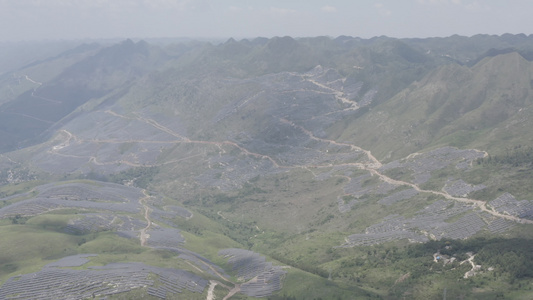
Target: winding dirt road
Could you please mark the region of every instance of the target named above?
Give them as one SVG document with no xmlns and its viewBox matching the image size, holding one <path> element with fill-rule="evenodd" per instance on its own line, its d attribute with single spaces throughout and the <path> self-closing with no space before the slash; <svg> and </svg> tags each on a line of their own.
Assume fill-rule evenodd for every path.
<svg viewBox="0 0 533 300">
<path fill-rule="evenodd" d="M 378 177 L 383 181 L 395 185 L 402 185 L 411 187 L 419 192 L 425 193 L 429 193 L 443 197 L 450 200 L 471 204 L 481 209 L 481 210 L 494 216 L 521 223 L 528 224 L 533 224 L 532 220 L 525 219 L 500 213 L 492 209 L 488 209 L 485 201 L 474 199 L 453 196 L 444 191 L 424 190 L 414 183 L 403 181 L 393 179 L 379 172 L 378 169 L 382 167 L 382 163 L 372 155 L 370 151 L 361 148 L 350 144 L 337 142 L 333 140 L 324 139 L 316 137 L 309 131 L 304 128 L 293 123 L 283 118 L 281 121 L 292 126 L 299 129 L 310 137 L 311 139 L 340 146 L 349 146 L 353 150 L 359 151 L 365 153 L 371 163 L 345 163 L 334 165 L 337 166 L 350 166 L 365 170 Z M 313 166 L 318 168 L 323 167 L 331 167 L 331 165 L 325 166 Z M 486 157 L 486 152 L 482 151 Z"/>
<path fill-rule="evenodd" d="M 308 76 L 303 76 L 304 80 L 310 82 L 315 85 L 319 87 L 330 91 L 334 95 L 336 99 L 342 102 L 342 103 L 350 105 L 350 107 L 346 110 L 357 110 L 359 107 L 357 102 L 346 98 L 343 96 L 344 94 L 343 92 L 332 88 L 326 85 L 320 83 L 314 80 L 307 77 Z"/>
<path fill-rule="evenodd" d="M 210 265 L 203 261 L 199 261 L 206 266 L 220 278 L 226 282 L 234 284 L 233 288 L 227 285 L 215 280 L 210 280 L 210 284 L 209 286 L 206 300 L 215 300 L 214 290 L 217 284 L 225 288 L 229 291 L 227 295 L 222 299 L 228 299 L 236 293 L 240 291 L 240 285 L 232 282 L 232 281 L 221 274 L 214 268 Z M 147 242 L 150 236 L 147 232 L 150 228 L 152 224 L 150 217 L 151 208 L 148 206 L 147 202 L 152 196 L 148 195 L 147 191 L 143 190 L 144 197 L 140 198 L 139 202 L 143 207 L 144 213 L 144 217 L 147 223 L 147 226 L 140 230 L 140 234 L 139 238 L 140 240 L 141 246 L 148 247 Z M 191 263 L 186 261 L 192 267 L 201 273 L 204 273 L 204 271 Z"/>
<path fill-rule="evenodd" d="M 309 170 L 312 168 L 328 168 L 336 166 L 345 166 L 352 167 L 367 171 L 374 175 L 378 176 L 382 181 L 395 185 L 399 185 L 408 186 L 422 193 L 428 193 L 444 197 L 449 200 L 471 204 L 478 208 L 482 211 L 497 217 L 525 224 L 533 224 L 532 220 L 525 219 L 514 216 L 503 214 L 488 208 L 486 202 L 480 200 L 453 196 L 444 191 L 426 190 L 413 183 L 394 179 L 382 174 L 378 169 L 382 167 L 382 163 L 369 151 L 355 145 L 317 137 L 310 131 L 286 119 L 279 119 L 282 123 L 287 124 L 301 131 L 313 140 L 338 146 L 349 147 L 351 150 L 363 153 L 367 158 L 367 162 L 361 163 L 341 163 L 321 165 L 300 165 L 284 166 L 279 164 L 274 158 L 263 154 L 252 152 L 240 145 L 232 141 L 204 141 L 192 140 L 175 132 L 171 129 L 160 124 L 155 120 L 143 117 L 137 114 L 133 117 L 124 116 L 106 109 L 105 113 L 121 118 L 137 120 L 173 136 L 179 139 L 174 141 L 127 140 L 91 140 L 87 142 L 103 143 L 108 142 L 120 143 L 131 142 L 177 144 L 185 143 L 184 144 L 212 145 L 217 147 L 224 152 L 223 146 L 228 146 L 240 150 L 243 154 L 257 158 L 269 160 L 275 168 L 291 169 L 298 168 Z M 154 166 L 163 164 L 146 165 L 148 164 L 140 164 L 126 160 L 122 160 L 109 162 L 98 162 L 95 156 L 87 157 L 90 162 L 99 165 L 106 165 L 120 163 L 135 166 Z M 65 142 L 58 146 L 55 146 L 51 151 L 58 155 L 77 157 L 78 156 L 58 153 L 57 150 L 67 146 L 71 140 L 76 138 L 73 134 L 65 130 L 61 131 L 67 135 Z M 176 160 L 162 164 L 175 163 L 181 160 Z M 408 157 L 413 157 L 418 154 L 414 153 Z M 485 151 L 483 155 L 488 155 Z"/>
<path fill-rule="evenodd" d="M 214 295 L 214 290 L 218 282 L 214 281 L 215 280 L 210 280 L 210 284 L 209 286 L 206 300 L 214 300 L 217 298 Z"/>
<path fill-rule="evenodd" d="M 422 193 L 429 193 L 440 196 L 450 200 L 471 204 L 483 211 L 497 217 L 525 224 L 533 224 L 533 221 L 513 216 L 500 213 L 492 209 L 487 208 L 486 202 L 480 200 L 453 196 L 444 191 L 424 190 L 414 183 L 393 179 L 379 172 L 382 164 L 370 151 L 354 145 L 317 137 L 310 131 L 286 119 L 279 119 L 282 123 L 287 124 L 301 131 L 313 140 L 338 146 L 349 147 L 351 150 L 363 153 L 367 156 L 368 162 L 364 163 L 345 163 L 320 165 L 283 166 L 270 156 L 252 152 L 234 142 L 230 141 L 214 142 L 216 141 L 195 141 L 181 135 L 151 119 L 142 117 L 137 114 L 133 118 L 118 114 L 109 110 L 104 112 L 117 117 L 129 119 L 135 119 L 180 139 L 175 141 L 159 141 L 159 142 L 169 144 L 181 143 L 190 144 L 198 144 L 213 145 L 218 147 L 223 151 L 222 146 L 226 145 L 232 147 L 239 149 L 242 153 L 259 159 L 267 159 L 277 168 L 293 169 L 298 168 L 309 170 L 310 167 L 315 168 L 329 168 L 335 166 L 347 166 L 365 170 L 378 177 L 383 181 L 395 185 L 409 186 Z M 140 164 L 125 160 L 114 161 L 110 162 L 98 162 L 96 157 L 90 156 L 88 161 L 98 165 L 109 165 L 119 163 L 134 166 L 154 166 L 163 164 L 156 164 L 152 165 Z M 61 130 L 67 135 L 65 142 L 58 146 L 55 146 L 52 151 L 57 155 L 79 157 L 74 155 L 61 154 L 56 151 L 68 145 L 71 140 L 76 138 L 73 134 L 65 130 Z M 115 140 L 111 141 L 103 140 L 90 140 L 97 143 L 113 142 L 117 143 L 134 142 L 158 143 L 158 141 L 132 140 Z M 165 164 L 177 162 L 181 160 L 177 160 L 164 163 Z M 413 157 L 418 154 L 414 153 L 408 157 Z M 483 155 L 488 155 L 485 151 Z"/>
<path fill-rule="evenodd" d="M 147 200 L 151 198 L 152 197 L 148 195 L 146 190 L 143 190 L 143 195 L 144 193 L 145 197 L 139 199 L 139 203 L 143 206 L 144 212 L 144 217 L 147 222 L 147 226 L 140 231 L 140 240 L 141 246 L 146 246 L 146 243 L 149 237 L 149 235 L 147 231 L 151 226 L 152 223 L 149 217 L 149 214 L 151 210 L 147 204 L 146 203 Z"/>
</svg>

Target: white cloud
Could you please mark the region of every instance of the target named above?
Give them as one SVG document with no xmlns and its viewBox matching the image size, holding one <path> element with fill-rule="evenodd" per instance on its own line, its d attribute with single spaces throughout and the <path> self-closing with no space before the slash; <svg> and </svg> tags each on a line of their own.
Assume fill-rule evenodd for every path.
<svg viewBox="0 0 533 300">
<path fill-rule="evenodd" d="M 383 16 L 388 16 L 392 15 L 392 11 L 386 8 L 386 6 L 382 3 L 378 3 L 374 4 L 374 6 L 378 11 L 379 14 Z"/>
<path fill-rule="evenodd" d="M 481 1 L 473 0 L 422 0 L 417 0 L 418 3 L 424 5 L 452 5 L 463 8 L 464 9 L 470 11 L 474 11 L 491 10 L 490 6 L 479 3 Z"/>
<path fill-rule="evenodd" d="M 423 4 L 435 5 L 438 4 L 448 4 L 451 2 L 455 4 L 459 4 L 460 2 L 460 0 L 424 0 L 417 0 L 418 3 Z"/>
<path fill-rule="evenodd" d="M 104 10 L 117 7 L 126 9 L 129 8 L 145 8 L 157 10 L 177 9 L 180 10 L 204 10 L 211 7 L 210 0 L 19 0 L 15 1 L 7 0 L 0 0 L 0 7 L 14 7 L 31 9 L 32 8 L 64 8 L 91 9 L 102 9 Z"/>
<path fill-rule="evenodd" d="M 327 5 L 321 8 L 321 9 L 323 12 L 332 13 L 337 11 L 336 7 Z"/>
<path fill-rule="evenodd" d="M 229 11 L 234 12 L 240 12 L 244 10 L 242 7 L 232 6 L 231 5 L 228 9 Z"/>
<path fill-rule="evenodd" d="M 271 7 L 270 10 L 270 12 L 276 15 L 284 15 L 293 14 L 297 12 L 296 10 L 283 8 L 273 7 Z"/>
<path fill-rule="evenodd" d="M 478 1 L 474 1 L 474 2 L 464 5 L 464 6 L 467 10 L 474 11 L 478 11 L 489 10 L 491 9 L 490 6 L 480 4 Z"/>
</svg>

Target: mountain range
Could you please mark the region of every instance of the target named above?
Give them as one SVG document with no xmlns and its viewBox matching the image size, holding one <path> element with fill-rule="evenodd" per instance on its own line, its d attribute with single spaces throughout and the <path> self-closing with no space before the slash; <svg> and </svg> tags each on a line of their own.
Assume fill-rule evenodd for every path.
<svg viewBox="0 0 533 300">
<path fill-rule="evenodd" d="M 190 41 L 151 43 L 145 41 L 37 43 L 39 52 L 27 45 L 5 43 L 0 63 L 0 209 L 0 299 L 169 298 L 206 299 L 405 299 L 456 299 L 529 299 L 533 285 L 530 248 L 533 219 L 533 134 L 533 36 L 504 34 L 418 39 L 330 37 L 301 38 L 283 37 L 230 40 L 220 43 Z"/>
</svg>

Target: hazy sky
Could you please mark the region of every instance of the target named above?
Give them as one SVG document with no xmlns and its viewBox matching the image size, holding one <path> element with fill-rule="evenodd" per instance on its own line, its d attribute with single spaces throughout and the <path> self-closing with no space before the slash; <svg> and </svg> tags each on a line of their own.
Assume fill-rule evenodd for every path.
<svg viewBox="0 0 533 300">
<path fill-rule="evenodd" d="M 181 37 L 233 37 L 237 38 L 262 36 L 267 37 L 289 35 L 295 37 L 327 35 L 331 36 L 348 35 L 366 38 L 383 35 L 394 37 L 420 37 L 460 35 L 518 33 L 533 34 L 533 0 L 302 0 L 0 0 L 0 41 L 56 39 L 112 38 Z"/>
</svg>

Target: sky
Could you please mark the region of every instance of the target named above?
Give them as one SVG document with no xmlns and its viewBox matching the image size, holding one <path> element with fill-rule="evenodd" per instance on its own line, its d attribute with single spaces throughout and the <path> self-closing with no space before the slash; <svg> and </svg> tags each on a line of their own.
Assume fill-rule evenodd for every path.
<svg viewBox="0 0 533 300">
<path fill-rule="evenodd" d="M 456 34 L 467 36 L 478 34 L 490 34 L 517 33 L 533 34 L 533 0 L 319 0 L 0 0 L 0 41 L 17 41 L 71 39 L 148 38 L 188 37 L 193 38 L 245 38 L 283 36 L 302 37 L 325 36 L 335 37 L 343 35 L 365 38 L 384 35 L 397 38 L 414 37 L 444 37 Z"/>
</svg>

